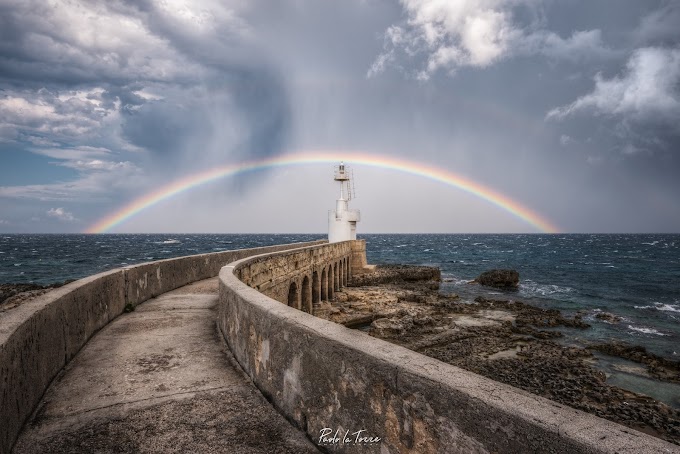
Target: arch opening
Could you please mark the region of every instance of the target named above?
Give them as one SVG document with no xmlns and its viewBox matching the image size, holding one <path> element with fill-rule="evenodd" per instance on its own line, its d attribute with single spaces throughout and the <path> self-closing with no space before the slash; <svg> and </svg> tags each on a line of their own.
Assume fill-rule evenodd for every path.
<svg viewBox="0 0 680 454">
<path fill-rule="evenodd" d="M 312 306 L 315 306 L 319 304 L 321 299 L 321 290 L 318 272 L 314 271 L 312 275 Z"/>
<path fill-rule="evenodd" d="M 295 282 L 291 282 L 288 293 L 288 306 L 292 307 L 299 308 L 298 301 L 298 290 L 297 285 Z"/>
<path fill-rule="evenodd" d="M 312 290 L 310 284 L 310 280 L 308 276 L 304 276 L 302 283 L 301 294 L 301 309 L 305 312 L 312 313 Z"/>
<path fill-rule="evenodd" d="M 323 301 L 327 301 L 328 299 L 328 295 L 327 276 L 327 272 L 325 268 L 322 270 L 320 286 L 321 284 L 321 300 Z"/>
<path fill-rule="evenodd" d="M 328 267 L 328 271 L 327 275 L 328 279 L 327 290 L 328 288 L 328 294 L 327 296 L 329 301 L 332 300 L 334 293 L 335 290 L 334 285 L 334 269 L 333 265 L 329 265 Z"/>
</svg>

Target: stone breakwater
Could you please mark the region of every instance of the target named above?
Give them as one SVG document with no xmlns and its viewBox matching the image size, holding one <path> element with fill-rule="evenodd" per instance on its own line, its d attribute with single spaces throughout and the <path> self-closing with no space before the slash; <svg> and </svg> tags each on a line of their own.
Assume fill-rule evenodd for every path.
<svg viewBox="0 0 680 454">
<path fill-rule="evenodd" d="M 680 445 L 680 412 L 649 397 L 607 384 L 605 374 L 594 367 L 595 358 L 590 349 L 637 362 L 645 366 L 649 375 L 663 381 L 676 381 L 680 374 L 680 364 L 648 353 L 643 348 L 613 343 L 594 345 L 589 349 L 558 344 L 555 340 L 562 336 L 559 327 L 588 329 L 589 325 L 578 316 L 566 317 L 557 310 L 542 309 L 517 301 L 478 297 L 473 304 L 460 302 L 456 295 L 445 295 L 438 292 L 439 270 L 430 267 L 378 266 L 374 274 L 361 276 L 350 281 L 350 287 L 335 294 L 335 301 L 320 306 L 314 315 L 351 327 L 359 327 L 370 335 L 397 344 L 439 360 L 621 424 Z"/>
<path fill-rule="evenodd" d="M 323 243 L 317 242 L 270 246 L 181 257 L 136 265 L 87 277 L 27 300 L 10 310 L 0 311 L 0 454 L 9 453 L 24 423 L 35 409 L 46 389 L 61 370 L 79 351 L 94 334 L 122 313 L 129 306 L 133 307 L 149 299 L 196 281 L 214 277 L 225 264 L 251 255 Z"/>
</svg>

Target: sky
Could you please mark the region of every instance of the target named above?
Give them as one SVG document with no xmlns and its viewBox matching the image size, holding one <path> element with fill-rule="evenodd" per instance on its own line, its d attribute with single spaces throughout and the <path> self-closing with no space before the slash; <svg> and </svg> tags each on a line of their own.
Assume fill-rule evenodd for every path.
<svg viewBox="0 0 680 454">
<path fill-rule="evenodd" d="M 306 153 L 323 155 L 329 151 L 402 160 L 452 173 L 502 195 L 550 222 L 561 232 L 680 232 L 680 1 L 595 0 L 0 0 L 0 232 L 33 233 L 82 232 L 146 195 L 182 179 L 223 166 Z M 338 194 L 331 163 L 300 163 L 225 177 L 171 196 L 115 225 L 109 232 L 323 233 Z M 348 163 L 354 170 L 356 194 L 350 205 L 362 211 L 358 233 L 501 233 L 540 232 L 536 225 L 460 188 L 398 170 Z"/>
</svg>

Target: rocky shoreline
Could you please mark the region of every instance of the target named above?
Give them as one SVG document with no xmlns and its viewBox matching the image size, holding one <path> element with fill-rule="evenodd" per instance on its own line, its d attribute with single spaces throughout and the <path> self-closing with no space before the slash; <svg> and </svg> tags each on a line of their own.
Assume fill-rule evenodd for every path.
<svg viewBox="0 0 680 454">
<path fill-rule="evenodd" d="M 315 311 L 315 315 L 347 326 L 364 330 L 369 334 L 459 367 L 630 427 L 680 445 L 680 411 L 652 398 L 607 384 L 605 373 L 594 367 L 596 360 L 592 350 L 639 363 L 643 374 L 665 382 L 680 382 L 680 364 L 646 352 L 644 348 L 615 342 L 589 346 L 585 348 L 561 345 L 555 340 L 562 336 L 559 327 L 583 329 L 590 328 L 578 315 L 569 319 L 555 309 L 543 309 L 518 301 L 478 297 L 473 304 L 460 302 L 458 296 L 439 294 L 440 272 L 436 267 L 377 266 L 374 273 L 354 276 L 348 287 L 336 293 L 333 302 L 321 304 Z"/>
<path fill-rule="evenodd" d="M 67 280 L 67 281 L 55 283 L 43 286 L 42 285 L 27 283 L 12 283 L 0 284 L 0 313 L 10 310 L 33 298 L 41 295 L 51 290 L 62 286 L 74 281 L 75 280 Z"/>
</svg>

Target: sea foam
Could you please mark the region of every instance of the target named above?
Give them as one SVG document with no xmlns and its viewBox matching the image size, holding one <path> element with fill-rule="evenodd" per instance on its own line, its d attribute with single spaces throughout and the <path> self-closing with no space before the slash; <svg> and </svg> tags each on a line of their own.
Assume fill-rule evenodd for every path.
<svg viewBox="0 0 680 454">
<path fill-rule="evenodd" d="M 628 329 L 646 334 L 650 334 L 662 336 L 666 336 L 669 334 L 666 334 L 654 329 L 646 327 L 637 327 L 632 325 L 628 325 Z"/>
</svg>

